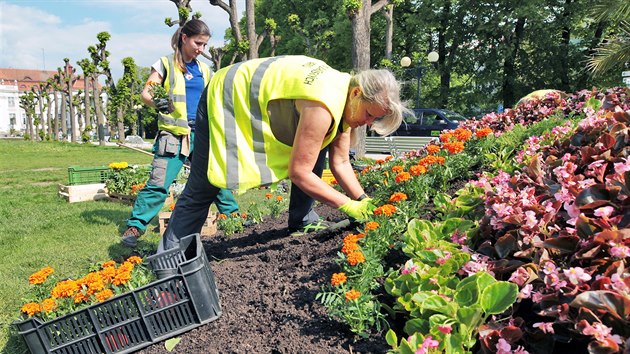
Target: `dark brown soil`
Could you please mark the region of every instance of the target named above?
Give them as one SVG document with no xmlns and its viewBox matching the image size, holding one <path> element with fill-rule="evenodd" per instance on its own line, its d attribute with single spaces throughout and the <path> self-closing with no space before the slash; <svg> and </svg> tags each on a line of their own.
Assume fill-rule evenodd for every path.
<svg viewBox="0 0 630 354">
<path fill-rule="evenodd" d="M 296 237 L 289 235 L 286 227 L 287 214 L 275 219 L 268 218 L 262 223 L 246 228 L 243 233 L 226 237 L 220 233 L 209 239 L 204 240 L 204 245 L 214 273 L 221 296 L 222 316 L 216 321 L 199 327 L 179 336 L 181 341 L 172 352 L 183 353 L 385 353 L 389 347 L 381 334 L 375 334 L 367 339 L 359 339 L 342 323 L 328 317 L 326 310 L 315 298 L 324 283 L 328 282 L 332 273 L 340 270 L 334 261 L 342 243 L 342 239 L 351 229 L 333 232 L 324 232 Z M 343 216 L 334 209 L 320 205 L 316 209 L 321 216 L 329 220 L 339 219 Z M 141 353 L 168 353 L 162 342 L 144 349 Z"/>
</svg>

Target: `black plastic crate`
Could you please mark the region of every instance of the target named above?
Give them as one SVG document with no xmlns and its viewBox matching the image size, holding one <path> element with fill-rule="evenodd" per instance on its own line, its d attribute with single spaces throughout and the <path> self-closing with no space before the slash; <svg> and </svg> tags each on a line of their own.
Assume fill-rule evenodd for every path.
<svg viewBox="0 0 630 354">
<path fill-rule="evenodd" d="M 145 286 L 48 322 L 43 322 L 35 317 L 15 324 L 33 354 L 46 353 L 62 354 L 107 353 L 129 353 L 215 320 L 221 315 L 219 296 L 214 277 L 201 243 L 199 234 L 193 234 L 182 239 L 180 247 L 148 258 L 149 265 L 156 273 L 159 279 Z"/>
<path fill-rule="evenodd" d="M 68 171 L 69 185 L 93 184 L 96 183 L 105 183 L 109 176 L 110 172 L 110 168 L 106 166 L 94 167 L 89 167 L 69 166 Z"/>
</svg>

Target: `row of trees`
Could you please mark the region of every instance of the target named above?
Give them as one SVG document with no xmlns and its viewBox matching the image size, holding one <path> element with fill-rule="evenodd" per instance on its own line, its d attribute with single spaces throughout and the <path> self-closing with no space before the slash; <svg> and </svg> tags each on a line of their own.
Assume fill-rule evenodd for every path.
<svg viewBox="0 0 630 354">
<path fill-rule="evenodd" d="M 416 66 L 423 66 L 422 87 L 422 106 L 449 108 L 471 116 L 495 109 L 500 104 L 509 108 L 521 97 L 535 89 L 554 88 L 572 92 L 582 88 L 612 86 L 620 84 L 619 72 L 630 59 L 630 31 L 626 20 L 630 15 L 630 4 L 623 0 L 600 0 L 595 4 L 586 0 L 531 0 L 520 2 L 508 0 L 330 0 L 308 1 L 284 0 L 245 0 L 245 17 L 239 21 L 236 1 L 209 0 L 210 4 L 224 10 L 230 19 L 230 27 L 226 32 L 226 44 L 221 48 L 211 47 L 206 55 L 217 69 L 237 61 L 264 56 L 288 54 L 304 54 L 319 58 L 342 70 L 361 70 L 373 67 L 389 67 L 406 83 L 407 98 L 412 99 L 418 83 L 408 77 L 398 63 L 403 56 L 410 56 Z M 135 133 L 140 91 L 149 69 L 136 67 L 131 57 L 123 59 L 124 75 L 116 84 L 111 76 L 106 45 L 110 34 L 103 32 L 97 36 L 98 43 L 88 48 L 91 57 L 77 61 L 83 72 L 84 87 L 91 88 L 80 95 L 72 95 L 72 82 L 78 77 L 68 70 L 68 63 L 47 83 L 25 96 L 23 106 L 32 116 L 32 125 L 35 135 L 43 135 L 37 130 L 45 118 L 34 116 L 34 107 L 38 104 L 40 113 L 50 106 L 48 91 L 62 97 L 60 111 L 79 110 L 76 130 L 87 131 L 98 125 L 99 139 L 102 143 L 107 123 L 118 131 L 119 139 L 124 139 L 125 126 Z M 177 8 L 178 18 L 164 20 L 168 26 L 182 25 L 191 17 L 202 17 L 201 13 L 194 13 L 190 0 L 170 0 Z M 152 124 L 155 115 L 144 106 L 141 125 Z M 430 67 L 423 62 L 430 51 L 439 53 L 439 61 Z M 103 107 L 98 79 L 105 78 L 103 90 L 110 99 Z M 48 113 L 45 135 L 51 135 L 51 125 L 56 128 Z M 588 67 L 598 72 L 595 77 Z"/>
</svg>

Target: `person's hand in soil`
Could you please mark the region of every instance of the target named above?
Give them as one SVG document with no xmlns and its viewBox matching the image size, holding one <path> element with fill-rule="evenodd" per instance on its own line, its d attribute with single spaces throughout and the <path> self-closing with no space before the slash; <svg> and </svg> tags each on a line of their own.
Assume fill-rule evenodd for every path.
<svg viewBox="0 0 630 354">
<path fill-rule="evenodd" d="M 163 113 L 167 113 L 167 114 L 171 112 L 170 103 L 168 99 L 159 99 L 154 101 L 155 105 L 158 110 L 159 111 Z"/>
</svg>

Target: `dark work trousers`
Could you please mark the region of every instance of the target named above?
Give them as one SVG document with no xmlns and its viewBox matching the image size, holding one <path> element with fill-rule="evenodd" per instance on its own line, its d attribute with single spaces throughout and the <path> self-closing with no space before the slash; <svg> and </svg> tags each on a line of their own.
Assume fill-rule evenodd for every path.
<svg viewBox="0 0 630 354">
<path fill-rule="evenodd" d="M 167 228 L 158 247 L 157 254 L 178 246 L 181 238 L 191 234 L 200 232 L 205 221 L 211 204 L 216 198 L 220 189 L 209 183 L 207 173 L 209 153 L 209 132 L 207 110 L 206 92 L 204 89 L 199 104 L 196 119 L 196 130 L 194 140 L 195 150 L 187 183 L 182 194 L 178 199 Z M 303 223 L 303 220 L 317 221 L 318 216 L 312 209 L 313 199 L 307 195 L 293 184 L 291 188 L 290 208 L 296 208 L 292 215 L 295 220 L 301 221 L 298 225 Z M 321 177 L 327 151 L 323 151 L 319 157 L 314 170 Z M 308 218 L 314 214 L 314 220 Z"/>
<path fill-rule="evenodd" d="M 313 210 L 314 199 L 309 196 L 304 192 L 294 183 L 292 183 L 289 207 L 289 214 L 288 225 L 289 229 L 298 229 L 308 224 L 317 222 L 319 219 L 319 215 Z M 321 178 L 325 166 L 326 156 L 328 151 L 328 147 L 325 147 L 320 153 L 313 170 L 316 175 Z"/>
</svg>

